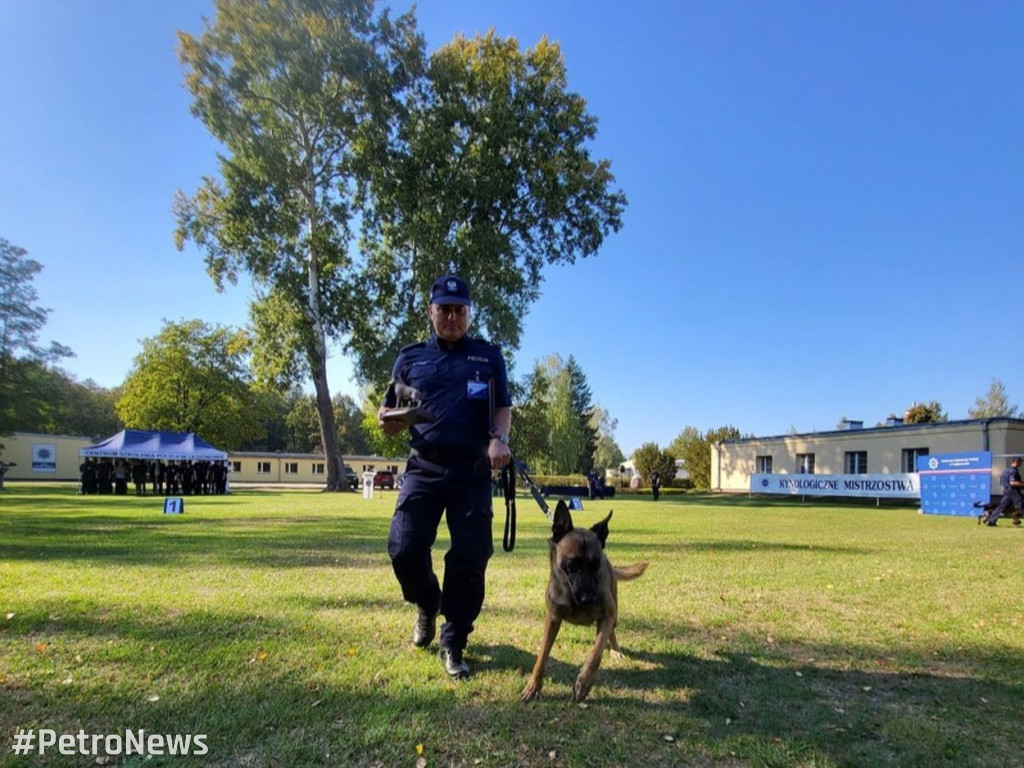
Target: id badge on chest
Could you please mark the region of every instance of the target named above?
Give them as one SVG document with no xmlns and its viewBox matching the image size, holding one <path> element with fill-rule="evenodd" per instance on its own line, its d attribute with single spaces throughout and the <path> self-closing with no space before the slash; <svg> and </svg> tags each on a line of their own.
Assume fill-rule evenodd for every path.
<svg viewBox="0 0 1024 768">
<path fill-rule="evenodd" d="M 490 389 L 489 382 L 475 381 L 467 381 L 467 397 L 471 400 L 482 400 L 487 401 L 490 397 Z"/>
</svg>

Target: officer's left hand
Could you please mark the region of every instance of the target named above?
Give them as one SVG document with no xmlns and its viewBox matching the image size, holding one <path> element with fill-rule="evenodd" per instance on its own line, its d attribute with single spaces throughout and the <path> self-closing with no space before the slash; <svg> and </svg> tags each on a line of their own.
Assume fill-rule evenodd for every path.
<svg viewBox="0 0 1024 768">
<path fill-rule="evenodd" d="M 511 453 L 508 445 L 495 438 L 490 440 L 488 448 L 488 457 L 491 468 L 497 470 L 503 468 L 511 460 Z"/>
</svg>

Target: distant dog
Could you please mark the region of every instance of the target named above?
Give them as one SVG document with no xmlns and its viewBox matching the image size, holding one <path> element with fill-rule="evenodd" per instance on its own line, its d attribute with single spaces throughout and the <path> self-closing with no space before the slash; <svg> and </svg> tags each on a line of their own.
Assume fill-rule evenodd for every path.
<svg viewBox="0 0 1024 768">
<path fill-rule="evenodd" d="M 986 503 L 978 501 L 973 503 L 973 507 L 983 510 L 978 514 L 977 521 L 979 525 L 984 522 L 990 515 L 993 510 L 998 507 L 1000 502 L 992 502 Z M 1021 525 L 1021 509 L 1014 507 L 1012 515 L 1013 525 L 1017 526 Z"/>
<path fill-rule="evenodd" d="M 597 636 L 573 687 L 573 699 L 579 703 L 586 698 L 592 686 L 606 646 L 616 656 L 621 655 L 615 632 L 617 621 L 617 581 L 634 579 L 640 576 L 648 566 L 647 562 L 623 568 L 614 568 L 603 551 L 609 533 L 608 524 L 612 513 L 589 529 L 575 529 L 565 501 L 559 501 L 555 511 L 550 542 L 550 575 L 546 595 L 547 616 L 540 651 L 531 675 L 521 697 L 522 702 L 534 701 L 540 693 L 550 652 L 563 621 L 581 625 L 597 625 Z"/>
</svg>

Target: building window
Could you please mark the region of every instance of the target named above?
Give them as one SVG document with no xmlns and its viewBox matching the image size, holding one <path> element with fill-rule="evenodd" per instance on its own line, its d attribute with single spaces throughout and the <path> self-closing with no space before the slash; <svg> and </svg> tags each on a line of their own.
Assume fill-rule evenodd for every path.
<svg viewBox="0 0 1024 768">
<path fill-rule="evenodd" d="M 867 451 L 856 451 L 854 452 L 846 452 L 844 460 L 845 470 L 845 474 L 867 474 Z"/>
<path fill-rule="evenodd" d="M 325 463 L 312 463 L 312 475 L 325 475 Z"/>
<path fill-rule="evenodd" d="M 926 446 L 925 448 L 915 448 L 903 449 L 902 454 L 902 469 L 903 473 L 917 473 L 917 461 L 920 456 L 925 456 L 929 455 L 929 450 Z"/>
<path fill-rule="evenodd" d="M 271 474 L 271 462 L 267 461 L 257 461 L 257 474 Z"/>
<path fill-rule="evenodd" d="M 815 454 L 812 453 L 808 454 L 796 454 L 796 474 L 814 474 L 815 458 Z"/>
<path fill-rule="evenodd" d="M 298 462 L 285 462 L 284 465 L 284 474 L 298 474 L 299 468 L 298 470 L 299 465 Z"/>
<path fill-rule="evenodd" d="M 231 472 L 241 472 L 241 461 L 231 461 Z"/>
<path fill-rule="evenodd" d="M 771 474 L 773 470 L 773 456 L 756 456 L 756 474 Z"/>
</svg>

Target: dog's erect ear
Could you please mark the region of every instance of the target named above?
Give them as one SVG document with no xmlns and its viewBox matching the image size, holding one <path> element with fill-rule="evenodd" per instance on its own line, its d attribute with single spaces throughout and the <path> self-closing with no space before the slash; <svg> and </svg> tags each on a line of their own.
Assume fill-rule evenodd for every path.
<svg viewBox="0 0 1024 768">
<path fill-rule="evenodd" d="M 603 549 L 609 534 L 609 528 L 608 523 L 612 515 L 613 511 L 609 511 L 609 514 L 602 520 L 591 527 L 591 530 L 596 533 Z"/>
<path fill-rule="evenodd" d="M 562 538 L 573 529 L 573 522 L 568 507 L 563 500 L 559 500 L 556 506 L 552 527 L 552 540 L 557 543 Z"/>
</svg>

